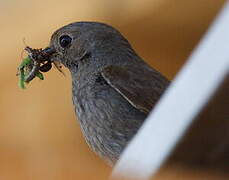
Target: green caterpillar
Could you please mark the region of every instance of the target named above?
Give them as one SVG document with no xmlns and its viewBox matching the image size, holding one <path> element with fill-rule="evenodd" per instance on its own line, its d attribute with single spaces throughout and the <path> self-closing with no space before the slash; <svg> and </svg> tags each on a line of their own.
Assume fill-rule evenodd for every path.
<svg viewBox="0 0 229 180">
<path fill-rule="evenodd" d="M 22 63 L 21 63 L 18 68 L 19 74 L 18 72 L 19 78 L 19 82 L 18 84 L 21 89 L 25 89 L 26 87 L 25 88 L 25 83 L 29 83 L 25 81 L 27 78 L 27 74 L 28 76 L 29 72 L 31 72 L 33 66 L 33 62 L 31 58 L 28 55 L 27 57 L 23 59 Z M 44 77 L 42 73 L 38 71 L 37 73 L 36 71 L 36 77 L 40 78 L 38 79 L 44 80 Z"/>
</svg>

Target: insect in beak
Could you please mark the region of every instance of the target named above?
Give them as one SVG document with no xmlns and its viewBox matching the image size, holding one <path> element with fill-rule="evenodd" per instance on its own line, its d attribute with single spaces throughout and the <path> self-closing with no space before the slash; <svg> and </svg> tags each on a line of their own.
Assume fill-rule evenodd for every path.
<svg viewBox="0 0 229 180">
<path fill-rule="evenodd" d="M 57 51 L 52 47 L 48 47 L 44 49 L 33 49 L 28 46 L 26 48 L 25 46 L 25 51 L 27 51 L 28 55 L 26 58 L 24 58 L 22 62 L 19 66 L 17 75 L 19 75 L 19 87 L 23 89 L 25 89 L 25 83 L 29 83 L 31 81 L 36 77 L 37 77 L 42 80 L 44 80 L 44 76 L 43 76 L 42 72 L 48 72 L 52 67 L 52 62 L 56 68 L 62 73 L 61 67 L 60 64 L 55 61 L 51 60 L 52 58 L 51 59 L 52 55 Z"/>
</svg>

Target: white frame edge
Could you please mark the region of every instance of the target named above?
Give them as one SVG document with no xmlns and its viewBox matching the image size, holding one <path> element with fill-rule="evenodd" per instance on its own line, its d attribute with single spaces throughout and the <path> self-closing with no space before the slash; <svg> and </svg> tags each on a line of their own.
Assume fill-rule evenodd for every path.
<svg viewBox="0 0 229 180">
<path fill-rule="evenodd" d="M 120 159 L 115 166 L 111 177 L 116 177 L 140 179 L 147 179 L 156 173 L 192 122 L 199 112 L 216 90 L 229 70 L 229 3 L 227 3 L 223 9 L 192 55 L 182 69 L 178 74 L 173 82 L 161 99 L 131 142 L 124 151 Z"/>
</svg>

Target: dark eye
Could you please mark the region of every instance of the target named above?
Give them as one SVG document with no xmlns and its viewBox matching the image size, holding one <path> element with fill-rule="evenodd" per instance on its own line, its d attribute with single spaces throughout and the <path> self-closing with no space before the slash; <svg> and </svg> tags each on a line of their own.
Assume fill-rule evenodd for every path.
<svg viewBox="0 0 229 180">
<path fill-rule="evenodd" d="M 59 42 L 61 47 L 64 48 L 69 47 L 72 41 L 72 38 L 71 37 L 67 35 L 64 35 L 60 37 Z"/>
</svg>

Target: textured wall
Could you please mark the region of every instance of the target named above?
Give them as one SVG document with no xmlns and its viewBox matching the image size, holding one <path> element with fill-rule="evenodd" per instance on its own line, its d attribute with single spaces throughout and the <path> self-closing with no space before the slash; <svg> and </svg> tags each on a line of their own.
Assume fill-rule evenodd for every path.
<svg viewBox="0 0 229 180">
<path fill-rule="evenodd" d="M 22 0 L 0 0 L 0 26 L 1 30 L 0 53 L 0 80 L 1 84 L 0 95 L 0 180 L 43 180 L 99 179 L 107 179 L 111 169 L 91 152 L 84 141 L 74 114 L 71 99 L 71 84 L 69 73 L 65 70 L 67 77 L 63 76 L 55 70 L 47 73 L 43 82 L 36 80 L 31 83 L 26 90 L 20 90 L 17 86 L 16 68 L 21 60 L 21 52 L 24 47 L 23 37 L 29 46 L 36 48 L 44 47 L 48 44 L 50 36 L 57 28 L 71 22 L 84 20 L 102 21 L 117 27 L 127 38 L 142 57 L 168 77 L 172 79 L 192 50 L 224 2 L 223 0 L 212 1 L 206 0 L 124 0 L 109 1 L 105 0 L 78 0 L 60 1 L 52 0 L 48 1 L 42 0 L 38 1 Z M 209 173 L 195 171 L 191 173 L 175 167 L 170 167 L 159 174 L 158 179 L 177 179 L 178 177 L 197 178 Z M 211 174 L 212 179 L 224 179 L 221 174 Z"/>
</svg>

